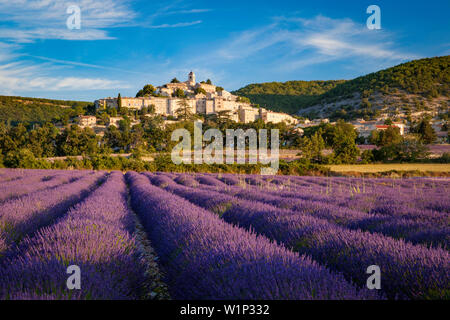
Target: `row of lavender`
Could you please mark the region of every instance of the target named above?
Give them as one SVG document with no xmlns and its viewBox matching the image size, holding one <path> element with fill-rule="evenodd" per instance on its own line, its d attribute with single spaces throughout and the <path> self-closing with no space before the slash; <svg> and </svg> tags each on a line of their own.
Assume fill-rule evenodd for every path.
<svg viewBox="0 0 450 320">
<path fill-rule="evenodd" d="M 396 204 L 391 205 L 392 210 L 384 212 L 367 212 L 348 208 L 325 201 L 320 201 L 312 198 L 311 194 L 305 194 L 300 191 L 268 191 L 250 186 L 245 187 L 228 186 L 223 183 L 221 178 L 216 178 L 209 176 L 197 176 L 196 180 L 189 176 L 178 176 L 175 181 L 185 185 L 192 186 L 200 183 L 203 188 L 237 197 L 242 199 L 263 202 L 277 207 L 311 215 L 351 229 L 357 229 L 379 233 L 396 238 L 402 238 L 414 243 L 419 243 L 446 248 L 450 247 L 449 213 L 444 211 L 431 211 L 403 208 L 399 211 Z M 441 204 L 448 200 L 443 195 L 440 200 Z M 433 199 L 432 194 L 429 199 Z"/>
<path fill-rule="evenodd" d="M 271 192 L 291 192 L 300 198 L 336 204 L 350 208 L 358 208 L 364 211 L 377 213 L 390 210 L 389 205 L 395 204 L 397 209 L 410 209 L 414 208 L 424 210 L 444 211 L 448 213 L 450 209 L 450 203 L 447 196 L 450 191 L 450 179 L 439 179 L 433 180 L 428 178 L 410 179 L 372 179 L 340 178 L 308 177 L 279 176 L 273 177 L 264 177 L 252 175 L 236 176 L 225 174 L 223 175 L 204 175 L 218 177 L 227 184 L 231 185 L 252 186 Z"/>
<path fill-rule="evenodd" d="M 349 229 L 364 212 L 359 211 L 342 223 L 347 213 L 334 217 L 332 211 L 344 207 L 337 204 L 316 216 L 318 199 L 301 199 L 302 188 L 314 183 L 321 187 L 327 186 L 328 182 L 291 177 L 288 184 L 277 177 L 266 179 L 249 176 L 237 180 L 235 176 L 211 175 L 144 174 L 128 173 L 126 177 L 131 191 L 131 204 L 139 216 L 156 251 L 172 296 L 179 299 L 376 299 L 385 297 L 414 298 L 448 298 L 449 260 L 448 251 L 409 244 L 382 235 L 363 233 L 359 227 Z M 150 288 L 144 285 L 148 276 L 135 236 L 133 214 L 127 204 L 128 191 L 122 173 L 37 171 L 0 171 L 0 188 L 16 190 L 0 200 L 0 299 L 42 298 L 47 299 L 128 299 L 142 298 Z M 365 288 L 366 266 L 377 263 L 382 265 L 383 293 L 369 291 Z M 74 263 L 84 271 L 81 291 L 68 291 L 66 287 L 66 268 Z M 21 194 L 20 183 L 30 189 Z M 353 182 L 342 181 L 341 186 L 349 186 Z M 366 249 L 374 254 L 369 258 Z M 311 206 L 302 211 L 307 202 Z M 443 222 L 436 218 L 436 226 Z"/>
<path fill-rule="evenodd" d="M 0 206 L 1 230 L 5 245 L 0 260 L 0 299 L 134 299 L 143 297 L 149 289 L 142 286 L 146 277 L 145 268 L 136 244 L 133 217 L 127 203 L 127 188 L 121 173 L 112 174 L 87 172 L 74 177 L 75 173 L 31 172 L 29 177 L 25 175 L 3 179 L 4 183 L 18 181 L 34 183 L 36 187 L 24 196 L 10 195 Z M 298 255 L 262 237 L 230 225 L 213 214 L 156 187 L 150 192 L 146 189 L 151 187 L 149 180 L 141 175 L 129 173 L 127 177 L 130 184 L 133 205 L 139 214 L 154 245 L 166 274 L 171 293 L 175 298 L 186 299 L 373 299 L 382 297 L 365 289 L 357 289 L 340 274 L 330 272 L 307 257 Z M 71 291 L 66 288 L 66 268 L 70 265 L 77 265 L 82 271 L 81 290 Z M 59 185 L 44 185 L 48 181 L 59 179 L 59 175 L 64 176 Z"/>
<path fill-rule="evenodd" d="M 349 282 L 339 273 L 332 273 L 306 256 L 297 254 L 279 245 L 272 242 L 268 238 L 229 224 L 214 214 L 197 206 L 178 196 L 152 185 L 147 177 L 134 173 L 126 173 L 131 189 L 132 206 L 140 216 L 166 273 L 166 279 L 172 296 L 177 299 L 375 299 L 381 297 L 375 292 L 371 292 L 365 288 L 358 289 Z M 152 180 L 155 176 L 149 175 Z"/>
<path fill-rule="evenodd" d="M 307 177 L 276 177 L 272 181 L 287 179 L 291 182 L 296 179 L 307 179 L 312 181 L 306 190 L 300 186 L 287 191 L 283 184 L 279 183 L 277 189 L 268 187 L 263 189 L 259 186 L 255 186 L 255 180 L 262 181 L 261 177 L 243 177 L 248 184 L 243 184 L 234 177 L 230 176 L 223 176 L 199 175 L 195 177 L 194 183 L 212 186 L 211 189 L 250 200 L 260 201 L 276 206 L 312 214 L 317 217 L 325 219 L 352 229 L 359 229 L 382 233 L 397 238 L 403 238 L 414 243 L 421 243 L 448 248 L 449 244 L 450 199 L 447 193 L 441 191 L 448 190 L 448 181 L 441 181 L 442 186 L 434 185 L 432 189 L 423 186 L 418 192 L 421 196 L 415 196 L 408 190 L 385 189 L 381 192 L 369 191 L 355 195 L 350 199 L 343 201 L 340 195 L 320 195 L 317 189 L 318 182 Z M 367 183 L 369 188 L 370 184 L 384 185 L 386 180 L 372 180 Z M 183 184 L 193 177 L 180 175 L 177 179 Z M 370 200 L 371 210 L 363 210 L 353 207 L 362 207 Z M 416 180 L 402 180 L 400 184 L 416 184 Z M 338 185 L 349 181 L 337 178 L 334 184 Z M 389 201 L 386 200 L 386 194 L 390 197 Z M 332 196 L 338 197 L 333 201 Z M 348 205 L 341 204 L 345 201 Z"/>
<path fill-rule="evenodd" d="M 0 244 L 0 299 L 138 299 L 147 296 L 153 288 L 146 265 L 146 258 L 135 238 L 135 218 L 128 205 L 128 190 L 122 173 L 116 172 L 108 174 L 104 172 L 67 172 L 31 171 L 23 172 L 0 172 L 0 188 L 12 182 L 33 183 L 35 187 L 29 189 L 30 193 L 22 196 L 12 195 L 0 204 L 0 233 L 3 240 Z M 74 265 L 81 269 L 81 290 L 70 290 L 67 286 L 67 268 Z M 48 181 L 54 181 L 49 186 Z"/>
<path fill-rule="evenodd" d="M 152 183 L 216 214 L 229 223 L 255 231 L 277 241 L 298 252 L 312 256 L 315 260 L 325 265 L 330 269 L 341 272 L 350 280 L 363 287 L 367 278 L 364 270 L 370 265 L 379 265 L 383 271 L 383 290 L 389 298 L 448 298 L 450 290 L 450 260 L 448 251 L 440 248 L 431 249 L 421 245 L 415 245 L 382 234 L 362 232 L 367 213 L 349 210 L 344 210 L 340 207 L 331 207 L 326 203 L 306 201 L 293 196 L 279 197 L 268 195 L 250 186 L 228 187 L 224 182 L 232 184 L 233 176 L 215 178 L 210 175 L 198 175 L 194 176 L 169 174 L 147 174 Z M 418 242 L 431 240 L 427 236 L 441 243 L 448 243 L 448 225 L 445 229 L 445 219 L 425 217 L 425 220 L 430 219 L 432 223 L 428 225 L 423 222 L 418 223 L 422 227 L 432 228 L 423 234 L 411 232 L 409 236 Z M 380 223 L 382 233 L 393 235 L 397 232 L 408 231 L 411 223 L 406 222 L 402 224 L 399 217 L 386 214 Z M 348 226 L 354 226 L 351 231 Z"/>
</svg>

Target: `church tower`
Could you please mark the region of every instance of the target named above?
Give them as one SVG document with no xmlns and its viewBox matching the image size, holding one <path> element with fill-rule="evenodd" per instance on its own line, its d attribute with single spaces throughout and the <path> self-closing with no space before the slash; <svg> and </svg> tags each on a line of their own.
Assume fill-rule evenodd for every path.
<svg viewBox="0 0 450 320">
<path fill-rule="evenodd" d="M 188 76 L 188 82 L 191 86 L 195 86 L 196 82 L 195 74 L 191 71 Z"/>
</svg>

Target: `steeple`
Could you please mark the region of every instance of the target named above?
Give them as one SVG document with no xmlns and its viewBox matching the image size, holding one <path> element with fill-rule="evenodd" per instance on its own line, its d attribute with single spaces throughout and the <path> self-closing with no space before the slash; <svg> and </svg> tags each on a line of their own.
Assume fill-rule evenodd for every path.
<svg viewBox="0 0 450 320">
<path fill-rule="evenodd" d="M 194 71 L 191 71 L 188 76 L 188 81 L 190 85 L 194 86 L 196 84 L 196 80 L 195 75 L 193 72 Z"/>
</svg>

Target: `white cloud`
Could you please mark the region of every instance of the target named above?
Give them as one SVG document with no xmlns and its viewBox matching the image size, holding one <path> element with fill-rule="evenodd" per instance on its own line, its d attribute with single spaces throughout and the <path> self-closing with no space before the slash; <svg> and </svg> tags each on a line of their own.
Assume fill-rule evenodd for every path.
<svg viewBox="0 0 450 320">
<path fill-rule="evenodd" d="M 128 88 L 128 85 L 120 81 L 98 78 L 89 78 L 70 76 L 66 77 L 62 76 L 53 76 L 48 74 L 52 69 L 51 65 L 45 64 L 34 65 L 21 62 L 14 62 L 0 65 L 0 93 L 5 94 L 12 94 L 23 91 L 57 91 L 62 90 L 71 91 Z"/>
<path fill-rule="evenodd" d="M 105 31 L 96 29 L 86 30 L 70 30 L 66 29 L 46 28 L 42 28 L 38 29 L 21 30 L 13 29 L 0 29 L 0 38 L 7 40 L 12 40 L 17 43 L 28 43 L 33 42 L 37 39 L 47 39 L 70 40 L 109 40 L 114 38 L 107 35 Z"/>
<path fill-rule="evenodd" d="M 24 49 L 22 43 L 29 43 L 41 39 L 78 40 L 106 40 L 113 39 L 105 29 L 126 25 L 138 15 L 130 8 L 130 0 L 76 0 L 72 1 L 54 0 L 0 0 L 0 18 L 4 25 L 0 30 L 0 58 L 0 92 L 4 94 L 12 94 L 27 91 L 57 91 L 62 90 L 69 91 L 129 88 L 127 84 L 121 81 L 106 79 L 94 76 L 83 77 L 68 75 L 73 69 L 63 69 L 57 66 L 62 64 L 96 69 L 115 70 L 113 68 L 71 61 L 59 60 L 43 57 L 34 57 L 20 52 Z M 81 7 L 81 30 L 69 30 L 66 25 L 66 21 L 69 16 L 66 12 L 68 6 L 74 4 Z M 35 59 L 46 60 L 46 63 L 37 63 Z"/>
<path fill-rule="evenodd" d="M 23 55 L 24 57 L 28 57 L 46 61 L 51 62 L 57 64 L 68 65 L 82 67 L 98 69 L 114 71 L 119 71 L 123 73 L 146 75 L 146 73 L 142 72 L 137 72 L 125 69 L 118 68 L 92 64 L 85 63 L 81 62 L 66 60 L 55 59 L 41 56 L 29 55 Z"/>
<path fill-rule="evenodd" d="M 337 60 L 352 59 L 378 60 L 389 61 L 393 63 L 418 58 L 416 55 L 404 52 L 396 48 L 392 43 L 394 35 L 382 30 L 368 30 L 365 25 L 356 23 L 349 19 L 333 19 L 321 16 L 310 19 L 278 17 L 269 25 L 257 29 L 243 31 L 226 40 L 224 45 L 210 55 L 219 59 L 208 59 L 203 56 L 198 58 L 207 61 L 220 61 L 224 63 L 247 59 L 264 59 L 267 63 L 267 68 L 282 70 L 292 70 L 314 64 Z"/>
<path fill-rule="evenodd" d="M 71 76 L 54 76 L 53 74 L 62 71 L 54 64 L 72 64 L 77 65 L 77 62 L 48 59 L 44 57 L 33 57 L 40 59 L 49 61 L 44 63 L 38 63 L 22 59 L 28 56 L 18 53 L 20 45 L 0 42 L 0 94 L 5 94 L 9 95 L 25 91 L 52 91 L 65 90 L 69 91 L 84 90 L 94 90 L 107 89 L 126 88 L 130 86 L 120 81 L 98 78 L 90 78 Z M 96 65 L 88 65 L 92 68 Z M 17 60 L 22 57 L 21 61 Z M 96 67 L 102 68 L 100 65 Z"/>
<path fill-rule="evenodd" d="M 181 10 L 177 11 L 169 12 L 166 14 L 190 14 L 201 13 L 210 12 L 213 10 L 211 9 L 189 9 L 185 10 Z"/>
<path fill-rule="evenodd" d="M 169 23 L 165 22 L 163 23 L 159 22 L 160 18 L 164 18 L 172 16 L 180 15 L 199 14 L 208 12 L 213 11 L 212 9 L 200 8 L 191 8 L 180 0 L 172 0 L 168 3 L 164 3 L 158 7 L 158 5 L 155 5 L 155 9 L 153 13 L 145 18 L 145 22 L 139 23 L 139 26 L 144 27 L 156 29 L 169 28 L 187 27 L 198 24 L 202 23 L 202 20 L 198 20 L 189 22 L 173 22 Z"/>
<path fill-rule="evenodd" d="M 0 21 L 13 23 L 14 27 L 3 27 L 0 31 L 0 38 L 21 43 L 33 42 L 38 39 L 85 40 L 106 40 L 115 39 L 103 29 L 118 27 L 140 26 L 156 29 L 186 27 L 202 23 L 201 20 L 187 22 L 153 23 L 158 17 L 176 15 L 197 14 L 211 11 L 211 9 L 195 9 L 183 8 L 179 1 L 172 1 L 167 5 L 156 8 L 153 14 L 144 18 L 139 16 L 138 12 L 134 11 L 131 6 L 132 0 L 14 0 L 0 0 Z M 69 16 L 66 11 L 70 5 L 78 5 L 81 10 L 81 29 L 67 30 L 66 22 Z"/>
<path fill-rule="evenodd" d="M 138 15 L 129 7 L 130 1 L 122 0 L 78 0 L 73 1 L 59 0 L 18 0 L 14 1 L 6 0 L 0 0 L 0 20 L 11 23 L 12 27 L 3 27 L 0 31 L 0 38 L 6 39 L 19 42 L 32 42 L 37 39 L 91 40 L 98 40 L 113 39 L 102 29 L 123 26 L 134 19 Z M 69 16 L 66 12 L 67 8 L 73 4 L 78 5 L 81 10 L 81 30 L 69 30 L 66 25 L 66 21 Z"/>
<path fill-rule="evenodd" d="M 77 5 L 81 8 L 82 25 L 91 28 L 101 28 L 115 26 L 131 20 L 135 18 L 137 14 L 130 8 L 130 1 L 124 0 L 76 0 L 72 1 L 62 0 L 18 0 L 14 1 L 6 0 L 0 0 L 0 11 L 5 21 L 12 21 L 24 27 L 36 27 L 41 26 L 44 21 L 47 26 L 59 26 L 64 27 L 68 16 L 66 12 L 67 8 L 71 5 Z"/>
<path fill-rule="evenodd" d="M 394 36 L 381 30 L 369 30 L 365 25 L 357 24 L 349 19 L 335 20 L 321 16 L 319 16 L 314 19 L 308 20 L 301 19 L 300 21 L 306 29 L 306 34 L 304 38 L 297 41 L 297 45 L 315 49 L 321 54 L 332 57 L 339 58 L 344 57 L 359 56 L 397 60 L 403 60 L 410 59 L 412 55 L 401 52 L 395 49 L 389 41 Z"/>
<path fill-rule="evenodd" d="M 201 19 L 197 21 L 187 22 L 183 23 L 169 24 L 153 25 L 148 27 L 151 28 L 156 29 L 165 28 L 172 28 L 185 27 L 195 25 L 202 23 Z"/>
</svg>

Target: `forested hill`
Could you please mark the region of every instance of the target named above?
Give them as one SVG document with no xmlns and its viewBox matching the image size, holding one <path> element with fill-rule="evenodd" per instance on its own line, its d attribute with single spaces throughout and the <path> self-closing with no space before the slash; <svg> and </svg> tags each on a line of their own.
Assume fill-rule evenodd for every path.
<svg viewBox="0 0 450 320">
<path fill-rule="evenodd" d="M 373 73 L 348 81 L 291 81 L 283 83 L 278 82 L 255 84 L 251 84 L 234 92 L 236 94 L 250 98 L 252 102 L 273 110 L 291 113 L 296 113 L 300 110 L 317 105 L 322 105 L 356 97 L 369 96 L 373 93 L 379 92 L 386 95 L 399 91 L 404 93 L 427 98 L 436 98 L 440 96 L 449 96 L 450 76 L 450 56 L 445 56 L 411 61 L 391 68 Z"/>
<path fill-rule="evenodd" d="M 62 120 L 80 112 L 84 113 L 84 109 L 93 103 L 88 102 L 74 101 L 57 100 L 34 98 L 28 98 L 13 96 L 0 96 L 0 122 L 7 122 L 14 124 L 19 122 L 40 123 Z"/>
<path fill-rule="evenodd" d="M 345 82 L 344 80 L 330 81 L 302 81 L 274 82 L 255 84 L 251 84 L 236 91 L 232 94 L 248 97 L 252 102 L 275 111 L 281 111 L 290 113 L 294 113 L 304 106 L 308 106 L 316 103 L 317 97 L 336 87 L 336 86 Z"/>
</svg>

